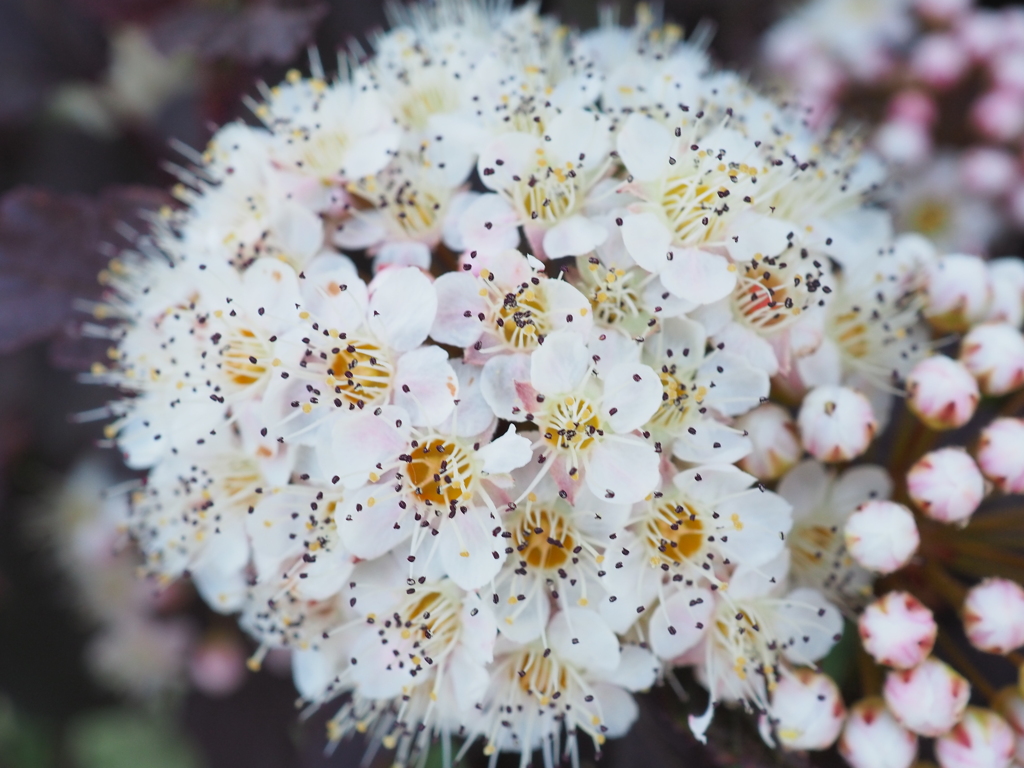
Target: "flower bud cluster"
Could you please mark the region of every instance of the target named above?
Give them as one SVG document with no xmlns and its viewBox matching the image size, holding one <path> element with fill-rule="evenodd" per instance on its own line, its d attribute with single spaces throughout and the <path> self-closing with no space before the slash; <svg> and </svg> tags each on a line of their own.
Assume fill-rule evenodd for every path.
<svg viewBox="0 0 1024 768">
<path fill-rule="evenodd" d="M 147 482 L 131 494 L 129 524 L 155 576 L 168 584 L 187 574 L 212 608 L 234 615 L 259 645 L 252 667 L 273 649 L 287 649 L 300 697 L 313 706 L 343 700 L 328 729 L 331 740 L 367 732 L 405 764 L 424 758 L 432 738 L 457 736 L 528 763 L 537 749 L 551 765 L 562 744 L 575 759 L 580 735 L 600 744 L 627 731 L 639 713 L 632 694 L 658 684 L 673 667 L 690 666 L 710 694 L 708 708 L 688 721 L 702 740 L 719 703 L 756 710 L 766 739 L 788 749 L 825 749 L 839 738 L 847 714 L 837 685 L 813 667 L 840 640 L 844 620 L 870 601 L 873 580 L 911 563 L 922 539 L 914 512 L 896 500 L 889 470 L 863 462 L 905 381 L 913 410 L 929 425 L 956 427 L 970 419 L 980 397 L 1016 387 L 1007 334 L 986 330 L 978 267 L 969 257 L 940 256 L 919 236 L 892 237 L 888 215 L 866 204 L 880 174 L 845 141 L 822 141 L 792 109 L 773 104 L 732 73 L 713 71 L 703 50 L 641 12 L 635 25 L 573 33 L 528 6 L 442 0 L 396 13 L 396 27 L 375 40 L 373 55 L 328 77 L 315 56 L 308 77 L 294 71 L 252 105 L 260 126 L 231 122 L 179 171 L 178 206 L 161 212 L 152 232 L 111 263 L 95 332 L 113 340 L 110 367 L 96 366 L 94 380 L 121 388 L 107 436 Z M 960 721 L 968 687 L 929 653 L 936 634 L 930 613 L 909 595 L 891 595 L 866 610 L 860 628 L 868 652 L 892 666 L 880 739 L 905 745 L 905 730 L 940 736 Z M 915 469 L 912 502 L 935 520 L 963 523 L 981 502 L 981 476 L 1014 489 L 1024 476 L 993 431 L 974 461 L 959 452 L 932 454 Z M 932 333 L 975 326 L 960 362 L 932 354 Z M 858 709 L 845 750 L 882 717 Z M 985 643 L 1010 643 L 1011 630 L 981 621 Z M 925 694 L 935 705 L 924 712 L 905 703 Z"/>
</svg>

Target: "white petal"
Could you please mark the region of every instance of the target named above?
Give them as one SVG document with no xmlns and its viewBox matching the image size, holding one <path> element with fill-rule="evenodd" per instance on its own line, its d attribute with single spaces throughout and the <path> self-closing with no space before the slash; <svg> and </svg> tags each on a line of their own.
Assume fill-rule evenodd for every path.
<svg viewBox="0 0 1024 768">
<path fill-rule="evenodd" d="M 756 488 L 728 498 L 718 504 L 716 510 L 727 527 L 727 541 L 720 540 L 720 545 L 730 560 L 754 566 L 771 561 L 785 547 L 784 538 L 792 528 L 792 512 L 790 504 L 778 494 Z"/>
<path fill-rule="evenodd" d="M 541 285 L 546 301 L 546 305 L 552 332 L 567 330 L 577 334 L 586 339 L 593 326 L 593 316 L 589 300 L 576 288 L 564 280 L 549 280 L 542 281 Z"/>
<path fill-rule="evenodd" d="M 611 676 L 607 678 L 607 682 L 620 686 L 630 691 L 645 691 L 654 684 L 661 669 L 661 664 L 651 651 L 636 645 L 629 644 L 622 647 L 620 657 L 620 662 Z"/>
<path fill-rule="evenodd" d="M 767 374 L 764 370 L 751 366 L 742 358 L 735 354 L 720 352 L 707 361 L 698 376 L 700 380 L 713 382 L 714 386 L 709 388 L 705 403 L 723 415 L 736 416 L 743 414 L 760 404 L 763 398 L 767 398 L 770 390 L 770 382 Z"/>
<path fill-rule="evenodd" d="M 589 253 L 606 240 L 608 235 L 606 229 L 598 223 L 581 214 L 577 214 L 560 222 L 546 232 L 543 239 L 544 252 L 549 259 L 559 258 L 567 256 L 579 256 Z"/>
<path fill-rule="evenodd" d="M 668 264 L 667 257 L 673 238 L 671 232 L 659 217 L 651 212 L 627 213 L 620 228 L 624 244 L 631 257 L 643 268 L 652 273 L 658 273 Z"/>
<path fill-rule="evenodd" d="M 675 140 L 667 129 L 652 118 L 638 113 L 632 113 L 626 121 L 617 138 L 617 150 L 630 175 L 637 181 L 649 181 L 659 178 L 665 174 L 669 167 L 669 159 Z"/>
<path fill-rule="evenodd" d="M 666 288 L 675 295 L 699 305 L 712 303 L 729 295 L 735 287 L 737 279 L 737 270 L 725 257 L 695 248 L 685 248 L 672 250 L 672 259 L 663 266 L 660 273 L 661 279 Z"/>
<path fill-rule="evenodd" d="M 348 333 L 363 323 L 368 302 L 368 288 L 360 278 L 350 259 L 336 254 L 324 254 L 314 259 L 304 270 L 305 278 L 300 285 L 303 307 L 329 326 Z"/>
<path fill-rule="evenodd" d="M 453 412 L 455 400 L 458 396 L 458 379 L 448 360 L 448 354 L 443 348 L 435 346 L 424 346 L 407 352 L 398 359 L 394 376 L 394 401 L 396 405 L 406 410 L 412 424 L 434 426 L 444 421 Z"/>
<path fill-rule="evenodd" d="M 449 203 L 443 224 L 443 242 L 448 249 L 456 253 L 460 253 L 466 249 L 463 238 L 461 228 L 462 216 L 471 204 L 479 197 L 480 193 L 467 191 L 454 195 Z"/>
<path fill-rule="evenodd" d="M 558 656 L 586 669 L 611 671 L 616 668 L 620 660 L 619 640 L 598 613 L 590 609 L 570 607 L 563 610 L 554 616 L 548 626 L 547 635 L 549 644 Z"/>
<path fill-rule="evenodd" d="M 518 245 L 520 237 L 519 230 L 519 215 L 504 198 L 497 194 L 482 194 L 467 206 L 460 219 L 459 230 L 463 245 L 468 252 L 478 251 L 483 254 L 498 253 L 513 249 Z"/>
<path fill-rule="evenodd" d="M 365 559 L 378 558 L 408 538 L 413 531 L 414 523 L 410 520 L 401 523 L 405 511 L 398 505 L 400 500 L 387 483 L 367 486 L 354 492 L 336 514 L 338 530 L 347 549 L 357 557 Z"/>
<path fill-rule="evenodd" d="M 278 210 L 270 224 L 284 254 L 293 263 L 304 265 L 320 250 L 324 242 L 323 223 L 319 216 L 308 208 L 293 201 L 286 201 Z"/>
<path fill-rule="evenodd" d="M 548 336 L 541 347 L 531 355 L 531 383 L 536 390 L 545 395 L 553 395 L 574 391 L 583 381 L 588 374 L 590 363 L 589 353 L 583 341 L 575 334 L 562 332 Z"/>
<path fill-rule="evenodd" d="M 515 382 L 530 382 L 531 356 L 526 354 L 515 354 L 513 355 L 503 355 L 492 358 L 484 365 L 481 386 L 483 396 L 498 418 L 510 421 L 522 421 L 527 414 L 516 390 Z"/>
<path fill-rule="evenodd" d="M 488 306 L 484 297 L 480 296 L 480 284 L 476 278 L 464 272 L 449 272 L 438 277 L 434 284 L 438 301 L 438 310 L 430 334 L 432 338 L 441 343 L 459 347 L 469 347 L 480 338 L 483 328 L 479 317 L 487 312 Z"/>
<path fill-rule="evenodd" d="M 793 508 L 793 518 L 798 521 L 808 518 L 823 507 L 832 481 L 832 473 L 821 463 L 811 458 L 802 462 L 789 471 L 780 481 L 777 489 L 779 494 L 789 502 Z"/>
<path fill-rule="evenodd" d="M 382 473 L 377 465 L 389 464 L 397 458 L 407 444 L 411 420 L 403 409 L 393 406 L 383 406 L 378 409 L 358 409 L 339 411 L 330 426 L 330 450 L 318 453 L 323 474 L 329 477 L 339 476 L 341 484 L 348 488 L 356 488 L 368 482 L 370 475 Z"/>
<path fill-rule="evenodd" d="M 391 156 L 398 148 L 401 138 L 401 132 L 397 129 L 387 129 L 381 131 L 373 132 L 353 143 L 345 155 L 345 165 L 340 171 L 341 175 L 349 179 L 355 179 L 371 176 L 384 168 L 390 160 Z"/>
<path fill-rule="evenodd" d="M 775 256 L 783 252 L 789 243 L 788 234 L 799 229 L 791 222 L 757 214 L 747 213 L 740 217 L 730 228 L 726 243 L 730 257 L 736 262 L 747 263 L 754 259 L 760 260 L 767 256 Z"/>
<path fill-rule="evenodd" d="M 691 428 L 695 430 L 694 435 L 687 432 L 678 437 L 672 447 L 673 455 L 683 461 L 694 463 L 703 463 L 720 462 L 731 463 L 737 461 L 751 452 L 752 446 L 750 439 L 737 430 L 710 419 L 704 419 Z"/>
<path fill-rule="evenodd" d="M 598 498 L 613 499 L 616 503 L 629 504 L 641 501 L 656 488 L 658 483 L 660 458 L 653 445 L 641 438 L 633 435 L 622 435 L 599 441 L 585 457 L 585 479 L 588 487 Z"/>
<path fill-rule="evenodd" d="M 421 345 L 430 331 L 437 311 L 437 297 L 430 279 L 418 269 L 411 267 L 399 267 L 386 270 L 377 275 L 370 285 L 369 322 L 371 328 L 394 348 L 400 351 L 405 351 Z"/>
<path fill-rule="evenodd" d="M 296 273 L 288 264 L 275 258 L 265 257 L 255 261 L 245 272 L 242 279 L 244 295 L 231 297 L 239 302 L 255 317 L 259 318 L 264 327 L 276 330 L 282 328 L 291 323 L 296 305 L 302 302 Z M 263 315 L 258 314 L 260 309 L 264 310 Z"/>
<path fill-rule="evenodd" d="M 779 370 L 779 362 L 774 349 L 771 344 L 758 334 L 736 322 L 732 322 L 727 325 L 719 332 L 713 336 L 711 343 L 724 345 L 723 349 L 734 355 L 744 358 L 750 365 L 762 369 L 770 376 L 774 376 Z"/>
<path fill-rule="evenodd" d="M 863 503 L 873 499 L 889 499 L 893 491 L 893 481 L 889 473 L 885 468 L 875 465 L 861 465 L 847 469 L 842 473 L 833 486 L 829 502 L 837 514 L 847 514 Z"/>
<path fill-rule="evenodd" d="M 448 432 L 463 437 L 474 437 L 492 433 L 496 422 L 496 417 L 483 395 L 483 367 L 471 364 L 460 358 L 450 362 L 458 378 L 458 400 L 452 415 L 439 429 L 442 433 Z"/>
<path fill-rule="evenodd" d="M 570 163 L 574 166 L 599 167 L 604 160 L 611 147 L 608 119 L 597 112 L 576 108 L 568 108 L 557 115 L 546 128 L 545 132 L 550 139 L 546 144 L 546 153 L 559 164 Z"/>
<path fill-rule="evenodd" d="M 355 213 L 338 225 L 333 237 L 333 242 L 341 248 L 348 250 L 362 250 L 378 244 L 383 241 L 387 234 L 383 216 L 375 211 Z"/>
<path fill-rule="evenodd" d="M 483 462 L 483 471 L 489 474 L 499 474 L 508 473 L 526 465 L 532 458 L 531 440 L 517 434 L 514 424 L 510 424 L 505 434 L 479 449 L 477 453 Z"/>
<path fill-rule="evenodd" d="M 663 390 L 660 378 L 649 366 L 638 363 L 627 363 L 614 367 L 603 376 L 604 392 L 602 403 L 602 415 L 617 433 L 627 433 L 639 428 L 653 416 L 660 406 Z"/>
<path fill-rule="evenodd" d="M 639 709 L 633 697 L 621 688 L 613 685 L 598 683 L 593 686 L 594 695 L 601 709 L 602 720 L 601 724 L 603 727 L 602 734 L 608 738 L 618 738 L 625 735 L 635 722 L 639 715 Z"/>
<path fill-rule="evenodd" d="M 784 653 L 787 658 L 797 664 L 809 664 L 824 657 L 836 643 L 843 630 L 843 619 L 837 608 L 830 603 L 817 591 L 809 588 L 800 588 L 790 593 L 778 610 L 779 618 L 779 625 L 785 639 L 794 639 L 793 644 L 785 649 Z"/>
<path fill-rule="evenodd" d="M 501 527 L 499 522 L 490 515 L 485 508 L 470 507 L 466 513 L 459 512 L 454 518 L 446 519 L 440 529 L 438 547 L 441 560 L 451 579 L 463 589 L 472 590 L 483 586 L 497 574 L 504 561 L 504 539 L 500 538 Z"/>
<path fill-rule="evenodd" d="M 502 190 L 518 183 L 513 180 L 513 176 L 527 177 L 537 163 L 537 150 L 543 146 L 540 137 L 525 133 L 509 132 L 498 136 L 485 148 L 481 151 L 477 166 L 480 179 L 485 186 L 493 190 Z"/>
<path fill-rule="evenodd" d="M 713 622 L 712 616 L 716 603 L 714 595 L 707 588 L 682 588 L 654 609 L 649 626 L 649 640 L 652 650 L 662 659 L 669 660 L 680 656 L 695 646 L 703 637 Z"/>
<path fill-rule="evenodd" d="M 412 240 L 393 240 L 384 244 L 377 252 L 374 257 L 374 269 L 378 271 L 386 267 L 404 266 L 413 267 L 424 270 L 429 270 L 431 263 L 431 249 L 424 243 Z"/>
<path fill-rule="evenodd" d="M 550 600 L 545 589 L 528 593 L 526 603 L 517 601 L 512 603 L 505 599 L 496 606 L 499 620 L 498 625 L 500 633 L 513 642 L 525 644 L 539 637 L 547 625 L 550 615 Z"/>
</svg>

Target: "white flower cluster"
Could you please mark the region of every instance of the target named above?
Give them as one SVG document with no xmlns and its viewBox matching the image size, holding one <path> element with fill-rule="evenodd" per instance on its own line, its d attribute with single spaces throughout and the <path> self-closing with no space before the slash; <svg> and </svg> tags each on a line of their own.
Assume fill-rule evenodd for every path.
<svg viewBox="0 0 1024 768">
<path fill-rule="evenodd" d="M 406 763 L 439 736 L 449 757 L 453 736 L 488 753 L 541 751 L 549 766 L 563 750 L 575 759 L 580 731 L 598 743 L 626 732 L 638 714 L 632 697 L 678 666 L 691 666 L 711 694 L 707 712 L 690 723 L 701 738 L 719 702 L 738 702 L 762 714 L 765 736 L 795 748 L 823 748 L 836 739 L 844 710 L 835 685 L 813 668 L 841 636 L 842 613 L 865 603 L 873 576 L 847 554 L 843 530 L 859 562 L 882 572 L 918 542 L 895 529 L 888 474 L 871 465 L 836 474 L 822 465 L 859 457 L 887 418 L 892 394 L 931 346 L 922 316 L 932 251 L 916 236 L 893 237 L 888 216 L 863 201 L 879 177 L 844 140 L 824 142 L 734 74 L 712 70 L 703 51 L 642 13 L 632 29 L 609 24 L 581 36 L 526 7 L 447 0 L 407 10 L 359 63 L 342 60 L 338 77 L 327 79 L 316 59 L 309 78 L 294 72 L 251 106 L 263 125 L 229 124 L 180 172 L 179 209 L 162 212 L 152 236 L 110 265 L 108 298 L 96 314 L 114 318 L 112 364 L 94 377 L 124 390 L 109 431 L 130 467 L 149 473 L 132 499 L 131 524 L 153 572 L 168 582 L 188 573 L 211 606 L 239 616 L 261 649 L 291 648 L 296 687 L 313 706 L 345 694 L 330 737 L 366 731 Z M 798 418 L 768 400 L 771 376 L 784 403 L 801 402 Z M 776 493 L 761 484 L 783 477 Z"/>
</svg>

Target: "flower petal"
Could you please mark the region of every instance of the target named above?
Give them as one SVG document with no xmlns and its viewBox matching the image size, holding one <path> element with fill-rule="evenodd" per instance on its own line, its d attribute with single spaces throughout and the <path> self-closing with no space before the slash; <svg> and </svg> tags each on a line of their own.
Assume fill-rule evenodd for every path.
<svg viewBox="0 0 1024 768">
<path fill-rule="evenodd" d="M 398 267 L 383 271 L 376 276 L 370 285 L 369 317 L 368 321 L 371 328 L 394 349 L 405 351 L 418 346 L 424 342 L 432 326 L 437 310 L 437 297 L 430 279 L 421 270 L 411 267 Z"/>
<path fill-rule="evenodd" d="M 624 504 L 640 502 L 658 486 L 660 458 L 653 445 L 638 436 L 630 435 L 617 435 L 612 439 L 601 440 L 591 449 L 584 459 L 586 484 L 596 496 Z"/>
<path fill-rule="evenodd" d="M 617 138 L 617 151 L 628 172 L 636 182 L 652 181 L 661 177 L 668 171 L 670 154 L 675 141 L 669 130 L 649 116 L 634 112 L 627 119 Z"/>
</svg>

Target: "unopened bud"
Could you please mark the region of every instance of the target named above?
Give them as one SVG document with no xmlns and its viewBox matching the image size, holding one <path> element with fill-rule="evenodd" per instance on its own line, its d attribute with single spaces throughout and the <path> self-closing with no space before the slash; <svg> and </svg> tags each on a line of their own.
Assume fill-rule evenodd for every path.
<svg viewBox="0 0 1024 768">
<path fill-rule="evenodd" d="M 846 712 L 842 697 L 834 681 L 828 676 L 803 667 L 783 675 L 772 693 L 770 717 L 778 739 L 785 748 L 796 750 L 824 750 L 834 743 L 842 727 Z"/>
<path fill-rule="evenodd" d="M 926 425 L 936 430 L 954 429 L 964 425 L 972 418 L 980 398 L 979 388 L 975 379 L 964 365 L 944 355 L 932 355 L 917 363 L 907 377 L 908 406 Z"/>
<path fill-rule="evenodd" d="M 937 626 L 931 611 L 909 593 L 893 591 L 886 594 L 867 607 L 859 620 L 858 627 L 864 650 L 872 656 L 878 663 L 899 669 L 909 669 L 916 666 L 929 656 L 934 646 L 937 632 Z"/>
<path fill-rule="evenodd" d="M 988 310 L 992 292 L 991 282 L 984 261 L 975 256 L 960 254 L 941 256 L 929 267 L 926 280 L 927 303 L 924 314 L 934 328 L 940 331 L 965 331 L 972 325 L 983 319 Z"/>
<path fill-rule="evenodd" d="M 962 611 L 965 632 L 972 645 L 985 652 L 997 654 L 1006 654 L 1024 645 L 1024 589 L 1014 581 L 1002 578 L 989 578 L 972 588 L 967 594 Z"/>
<path fill-rule="evenodd" d="M 851 389 L 837 386 L 823 386 L 811 390 L 805 397 L 798 418 L 799 427 L 804 446 L 811 455 L 823 462 L 839 462 L 848 461 L 860 455 L 867 449 L 877 430 L 877 422 L 870 403 L 862 394 Z"/>
<path fill-rule="evenodd" d="M 991 480 L 1005 493 L 1024 493 L 1024 422 L 1020 418 L 997 418 L 981 432 L 977 457 L 977 463 L 985 477 Z"/>
<path fill-rule="evenodd" d="M 1024 322 L 1024 260 L 1016 257 L 1006 257 L 988 261 L 987 265 L 993 289 L 993 300 L 986 318 L 989 322 L 1005 322 L 1019 329 Z"/>
<path fill-rule="evenodd" d="M 752 451 L 738 463 L 742 470 L 762 480 L 773 480 L 779 478 L 800 460 L 803 450 L 796 425 L 787 410 L 774 403 L 765 403 L 736 420 L 735 428 L 746 431 L 753 446 Z"/>
<path fill-rule="evenodd" d="M 963 339 L 960 360 L 971 374 L 976 378 L 984 394 L 998 397 L 1014 391 L 1024 386 L 1024 336 L 1014 327 L 1006 323 L 986 323 L 974 327 Z"/>
<path fill-rule="evenodd" d="M 978 507 L 985 494 L 985 481 L 977 465 L 968 453 L 960 448 L 945 448 L 928 453 L 915 463 L 907 475 L 908 492 L 915 506 L 932 519 L 946 523 L 965 523 Z"/>
<path fill-rule="evenodd" d="M 1013 730 L 1002 717 L 990 710 L 977 707 L 968 707 L 960 722 L 944 735 L 936 740 L 935 753 L 941 768 L 1008 768 L 1013 759 L 1015 743 Z"/>
<path fill-rule="evenodd" d="M 872 697 L 860 701 L 850 709 L 838 747 L 840 754 L 854 768 L 909 768 L 917 755 L 918 736 L 900 725 L 888 710 L 880 697 Z"/>
<path fill-rule="evenodd" d="M 1024 765 L 1024 699 L 1016 686 L 1010 686 L 1000 691 L 993 704 L 994 708 L 1003 718 L 1014 732 L 1015 748 L 1015 760 L 1020 764 Z"/>
<path fill-rule="evenodd" d="M 934 657 L 930 657 L 912 670 L 891 670 L 886 677 L 883 693 L 888 708 L 903 726 L 923 736 L 936 737 L 946 732 L 956 724 L 962 716 L 970 695 L 970 686 L 966 680 L 948 665 Z"/>
<path fill-rule="evenodd" d="M 869 570 L 884 574 L 893 572 L 904 566 L 919 546 L 920 540 L 913 514 L 904 506 L 895 502 L 883 500 L 873 500 L 861 505 L 847 518 L 844 533 L 847 550 L 858 563 Z"/>
</svg>

